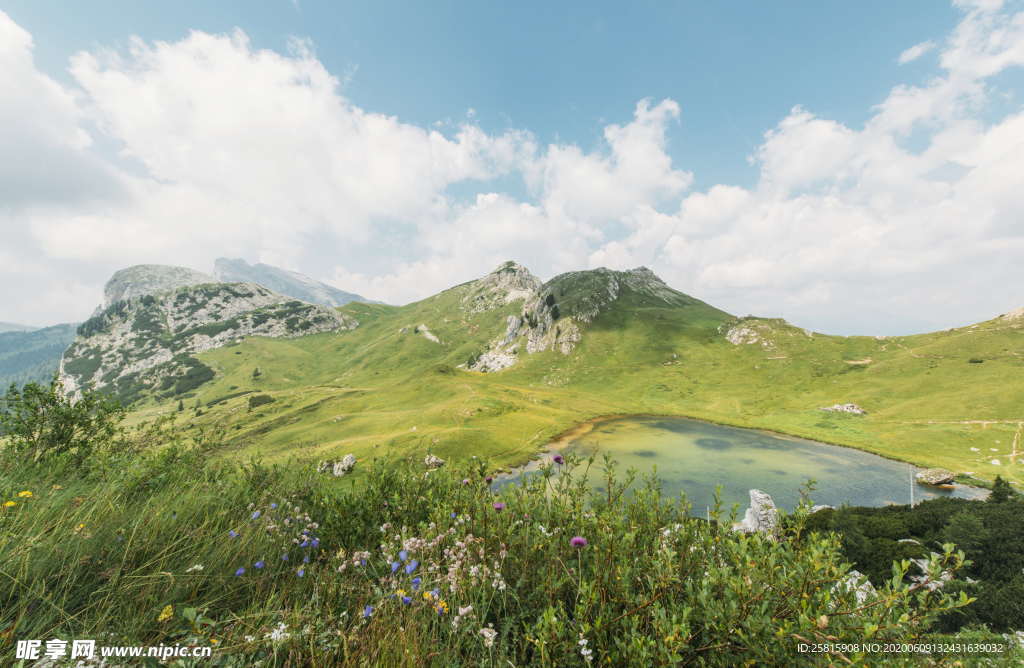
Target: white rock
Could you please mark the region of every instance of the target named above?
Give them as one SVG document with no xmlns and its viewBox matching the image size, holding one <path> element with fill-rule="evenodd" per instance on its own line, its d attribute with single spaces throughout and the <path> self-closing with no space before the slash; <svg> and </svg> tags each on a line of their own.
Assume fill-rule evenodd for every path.
<svg viewBox="0 0 1024 668">
<path fill-rule="evenodd" d="M 442 459 L 432 454 L 428 454 L 424 459 L 424 463 L 428 468 L 435 469 L 440 467 L 445 464 L 445 460 Z"/>
<path fill-rule="evenodd" d="M 770 495 L 760 490 L 750 489 L 749 494 L 751 503 L 737 529 L 745 533 L 752 533 L 757 532 L 774 535 L 778 532 L 779 524 L 778 511 Z"/>
</svg>

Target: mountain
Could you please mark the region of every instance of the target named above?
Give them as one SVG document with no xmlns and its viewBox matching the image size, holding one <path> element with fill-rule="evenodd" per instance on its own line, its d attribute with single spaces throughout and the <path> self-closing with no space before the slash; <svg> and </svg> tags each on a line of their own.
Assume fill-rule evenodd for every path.
<svg viewBox="0 0 1024 668">
<path fill-rule="evenodd" d="M 219 280 L 225 282 L 245 282 L 258 284 L 278 293 L 311 303 L 329 306 L 339 306 L 355 301 L 371 303 L 378 303 L 355 294 L 340 290 L 299 273 L 260 263 L 252 265 L 241 259 L 218 258 L 215 262 L 214 276 Z"/>
<path fill-rule="evenodd" d="M 334 332 L 355 327 L 358 322 L 327 307 L 298 301 L 251 283 L 211 283 L 205 275 L 185 268 L 143 265 L 116 272 L 105 288 L 105 300 L 94 316 L 79 326 L 73 343 L 67 348 L 59 365 L 60 380 L 65 392 L 74 397 L 84 388 L 109 392 L 130 403 L 145 392 L 154 397 L 178 397 L 214 376 L 211 370 L 194 357 L 195 353 L 221 347 L 251 336 L 292 337 L 323 332 Z"/>
<path fill-rule="evenodd" d="M 0 322 L 0 333 L 9 332 L 22 332 L 31 331 L 39 328 L 12 323 Z"/>
<path fill-rule="evenodd" d="M 61 355 L 74 339 L 76 324 L 61 324 L 45 328 L 25 331 L 12 331 L 0 332 L 0 395 L 12 384 L 23 385 L 30 382 L 49 383 L 57 372 Z"/>
<path fill-rule="evenodd" d="M 248 336 L 245 327 L 232 329 L 209 350 L 193 333 L 197 328 L 218 328 L 231 317 L 209 310 L 194 322 L 142 337 L 148 319 L 177 322 L 181 315 L 167 316 L 175 297 L 158 297 L 159 312 L 147 317 L 138 305 L 132 315 L 110 314 L 120 325 L 100 323 L 106 337 L 102 355 L 87 356 L 88 336 L 77 341 L 75 351 L 91 382 L 133 374 L 136 419 L 174 413 L 184 434 L 209 424 L 228 429 L 231 457 L 260 453 L 268 459 L 345 455 L 370 456 L 387 452 L 421 456 L 428 449 L 442 458 L 475 455 L 506 465 L 524 462 L 554 436 L 595 416 L 615 414 L 680 415 L 744 427 L 758 428 L 849 446 L 924 465 L 1024 481 L 1010 452 L 1024 445 L 1024 311 L 1014 311 L 988 321 L 934 333 L 900 337 L 832 336 L 806 330 L 776 318 L 732 315 L 670 287 L 648 269 L 572 271 L 542 282 L 521 265 L 508 261 L 489 274 L 403 307 L 355 302 L 333 309 L 343 323 L 285 331 L 283 336 Z M 158 382 L 148 368 L 185 353 L 198 366 L 164 374 Z M 177 398 L 187 394 L 200 409 L 177 413 Z M 857 404 L 865 414 L 823 410 L 836 405 Z M 221 293 L 219 309 L 225 310 L 242 296 Z M 182 334 L 192 343 L 174 348 L 164 343 Z M 128 345 L 129 359 L 121 359 L 127 335 L 141 337 Z M 257 394 L 263 404 L 252 410 L 247 402 Z"/>
</svg>

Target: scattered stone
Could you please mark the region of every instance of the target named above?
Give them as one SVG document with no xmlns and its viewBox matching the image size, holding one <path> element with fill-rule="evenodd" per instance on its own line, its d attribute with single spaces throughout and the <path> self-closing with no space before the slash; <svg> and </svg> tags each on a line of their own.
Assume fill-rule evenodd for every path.
<svg viewBox="0 0 1024 668">
<path fill-rule="evenodd" d="M 834 509 L 834 506 L 822 504 L 818 504 L 820 505 L 815 505 L 810 509 L 810 513 L 813 514 L 826 509 Z"/>
<path fill-rule="evenodd" d="M 993 459 L 990 461 L 991 465 L 998 466 L 1002 465 L 999 459 Z"/>
<path fill-rule="evenodd" d="M 868 579 L 863 574 L 856 570 L 849 571 L 844 579 L 839 581 L 833 586 L 832 591 L 842 590 L 847 591 L 854 590 L 857 604 L 863 604 L 869 599 L 877 596 L 877 591 Z"/>
<path fill-rule="evenodd" d="M 445 460 L 442 459 L 433 454 L 429 454 L 424 458 L 424 463 L 428 468 L 433 469 L 439 468 L 445 464 Z"/>
<path fill-rule="evenodd" d="M 356 459 L 353 454 L 349 454 L 340 460 L 333 461 L 331 460 L 322 460 L 318 463 L 317 472 L 322 473 L 330 472 L 335 477 L 340 477 L 353 470 L 356 464 Z"/>
<path fill-rule="evenodd" d="M 744 518 L 737 526 L 737 530 L 747 533 L 764 533 L 768 535 L 774 535 L 778 532 L 779 524 L 778 511 L 770 495 L 760 490 L 752 489 L 749 492 L 751 505 L 746 511 Z"/>
<path fill-rule="evenodd" d="M 820 410 L 831 412 L 841 412 L 859 415 L 864 415 L 868 413 L 865 410 L 853 403 L 847 403 L 843 404 L 838 404 L 828 407 L 822 407 Z"/>
<path fill-rule="evenodd" d="M 955 478 L 954 472 L 939 468 L 933 468 L 920 471 L 915 474 L 915 479 L 920 483 L 931 485 L 941 485 L 952 484 Z"/>
</svg>

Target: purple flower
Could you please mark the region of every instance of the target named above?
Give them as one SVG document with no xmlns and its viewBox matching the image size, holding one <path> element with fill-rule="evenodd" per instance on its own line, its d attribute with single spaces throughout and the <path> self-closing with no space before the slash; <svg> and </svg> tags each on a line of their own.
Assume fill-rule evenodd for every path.
<svg viewBox="0 0 1024 668">
<path fill-rule="evenodd" d="M 471 482 L 470 481 L 467 477 L 467 479 L 463 479 L 462 482 L 463 485 L 467 485 Z"/>
<path fill-rule="evenodd" d="M 505 509 L 506 505 L 505 503 L 501 502 L 494 502 L 493 507 L 496 511 L 500 511 L 504 509 Z"/>
<path fill-rule="evenodd" d="M 305 570 L 301 568 L 297 570 L 297 577 L 303 577 L 305 573 Z"/>
<path fill-rule="evenodd" d="M 318 538 L 314 538 L 311 542 L 311 546 L 314 548 L 318 548 L 319 546 L 319 540 Z"/>
<path fill-rule="evenodd" d="M 271 503 L 270 506 L 271 509 L 276 509 L 278 506 L 279 505 L 275 503 Z"/>
<path fill-rule="evenodd" d="M 257 561 L 254 565 L 254 567 L 258 569 L 262 569 L 265 565 L 265 561 L 259 560 L 261 561 Z"/>
<path fill-rule="evenodd" d="M 431 595 L 436 599 L 439 598 L 440 594 L 440 590 L 439 588 L 435 588 L 435 589 L 431 591 Z"/>
<path fill-rule="evenodd" d="M 257 519 L 261 516 L 261 511 L 257 510 L 252 513 L 251 518 L 253 520 Z"/>
<path fill-rule="evenodd" d="M 308 540 L 304 540 L 299 546 L 301 548 L 305 548 L 309 546 L 309 542 Z"/>
<path fill-rule="evenodd" d="M 408 560 L 408 553 L 407 551 L 403 549 L 398 553 L 398 557 L 400 561 L 404 562 Z"/>
<path fill-rule="evenodd" d="M 236 576 L 240 576 L 244 574 L 246 572 L 244 567 L 241 567 L 236 570 L 235 574 Z"/>
<path fill-rule="evenodd" d="M 457 513 L 455 512 L 451 512 L 450 514 L 450 518 L 454 519 L 457 518 Z"/>
<path fill-rule="evenodd" d="M 310 558 L 309 555 L 305 555 L 303 559 L 303 563 L 308 563 L 310 562 Z"/>
<path fill-rule="evenodd" d="M 584 537 L 580 536 L 575 536 L 570 539 L 570 545 L 577 548 L 581 548 L 587 546 L 588 542 Z"/>
<path fill-rule="evenodd" d="M 367 605 L 364 609 L 363 614 L 363 618 L 367 618 L 371 616 L 372 616 L 374 610 L 373 606 L 369 605 Z"/>
<path fill-rule="evenodd" d="M 287 553 L 283 554 L 282 553 L 281 559 L 284 561 L 288 561 L 289 558 Z"/>
<path fill-rule="evenodd" d="M 421 577 L 416 577 L 411 580 L 412 588 L 414 591 L 418 590 L 422 581 Z"/>
<path fill-rule="evenodd" d="M 403 604 L 408 605 L 412 604 L 411 603 L 411 597 L 407 596 L 403 596 L 402 599 Z"/>
<path fill-rule="evenodd" d="M 488 476 L 485 478 L 485 482 L 489 484 L 493 482 L 493 478 L 492 476 Z"/>
<path fill-rule="evenodd" d="M 552 459 L 555 463 L 560 465 L 564 464 L 564 460 L 563 456 L 559 454 L 555 454 Z"/>
<path fill-rule="evenodd" d="M 401 565 L 399 562 L 396 561 L 391 563 L 391 572 L 394 573 L 399 569 Z"/>
<path fill-rule="evenodd" d="M 233 539 L 234 538 L 236 538 L 240 535 L 235 531 L 230 529 L 229 533 L 229 537 Z"/>
<path fill-rule="evenodd" d="M 418 560 L 413 560 L 405 567 L 405 571 L 407 574 L 411 574 L 415 571 L 419 564 Z"/>
</svg>

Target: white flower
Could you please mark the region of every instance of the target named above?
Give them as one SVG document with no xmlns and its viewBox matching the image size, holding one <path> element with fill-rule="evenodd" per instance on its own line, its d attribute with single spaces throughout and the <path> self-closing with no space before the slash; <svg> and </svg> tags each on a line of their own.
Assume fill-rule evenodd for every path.
<svg viewBox="0 0 1024 668">
<path fill-rule="evenodd" d="M 492 648 L 498 632 L 491 627 L 494 625 L 489 625 L 488 628 L 482 628 L 479 632 L 483 638 L 483 642 L 486 648 Z"/>
<path fill-rule="evenodd" d="M 199 571 L 201 571 L 205 568 L 202 564 L 196 564 L 186 569 L 185 573 L 189 573 Z"/>
<path fill-rule="evenodd" d="M 274 642 L 280 642 L 289 638 L 291 634 L 287 632 L 287 627 L 284 622 L 280 622 L 271 632 L 264 635 L 264 639 L 268 639 Z"/>
</svg>

